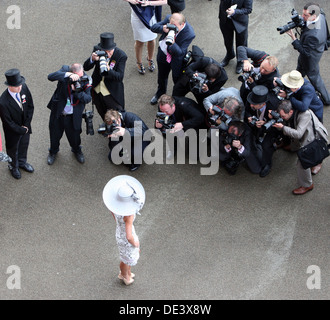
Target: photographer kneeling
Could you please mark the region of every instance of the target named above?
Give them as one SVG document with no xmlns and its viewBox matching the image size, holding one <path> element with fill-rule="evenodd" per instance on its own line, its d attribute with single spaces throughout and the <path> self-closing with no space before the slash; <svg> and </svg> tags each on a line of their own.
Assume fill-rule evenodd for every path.
<svg viewBox="0 0 330 320">
<path fill-rule="evenodd" d="M 143 153 L 146 147 L 149 145 L 150 141 L 143 141 L 144 133 L 149 130 L 146 124 L 142 120 L 142 119 L 135 114 L 130 112 L 119 112 L 115 110 L 108 110 L 106 113 L 104 118 L 105 122 L 105 127 L 98 131 L 109 139 L 109 147 L 110 151 L 108 156 L 109 160 L 113 162 L 114 156 L 113 152 L 115 147 L 121 143 L 122 145 L 118 151 L 118 156 L 123 160 L 125 164 L 128 164 L 130 171 L 136 171 L 142 163 L 143 159 Z M 124 135 L 128 135 L 129 139 L 126 146 Z"/>
<path fill-rule="evenodd" d="M 245 161 L 248 167 L 252 173 L 259 174 L 261 170 L 261 166 L 259 161 L 256 155 L 256 148 L 254 144 L 254 140 L 251 136 L 251 130 L 245 122 L 237 121 L 231 121 L 229 125 L 228 132 L 220 134 L 219 154 L 219 158 L 222 164 L 229 174 L 234 175 L 237 171 L 240 164 Z"/>
<path fill-rule="evenodd" d="M 201 109 L 204 113 L 203 106 L 203 100 L 207 97 L 217 92 L 221 89 L 228 79 L 225 69 L 220 66 L 220 64 L 213 59 L 208 57 L 200 57 L 197 61 L 190 64 L 188 66 L 181 77 L 178 81 L 174 86 L 172 96 L 185 96 L 188 92 L 192 92 L 195 97 L 198 104 Z"/>
<path fill-rule="evenodd" d="M 77 63 L 75 63 L 70 66 L 64 65 L 60 70 L 48 75 L 48 80 L 53 81 L 58 81 L 57 88 L 48 106 L 51 111 L 49 122 L 50 140 L 50 147 L 47 162 L 50 166 L 54 163 L 57 153 L 59 152 L 60 140 L 65 132 L 73 153 L 79 163 L 84 163 L 85 159 L 81 149 L 81 139 L 80 135 L 82 131 L 81 127 L 82 123 L 82 118 L 85 107 L 92 99 L 91 95 L 92 81 L 90 77 L 86 75 L 82 65 Z"/>
</svg>

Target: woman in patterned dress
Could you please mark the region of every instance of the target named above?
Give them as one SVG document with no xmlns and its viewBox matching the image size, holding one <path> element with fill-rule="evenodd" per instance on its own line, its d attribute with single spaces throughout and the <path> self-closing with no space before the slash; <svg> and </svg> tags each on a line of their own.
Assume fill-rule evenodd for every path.
<svg viewBox="0 0 330 320">
<path fill-rule="evenodd" d="M 133 283 L 135 275 L 131 271 L 131 267 L 136 265 L 140 255 L 140 243 L 133 224 L 136 216 L 143 207 L 145 199 L 145 192 L 143 187 L 140 182 L 131 176 L 121 175 L 110 180 L 105 187 L 103 191 L 103 199 L 105 204 L 112 214 L 116 222 L 116 240 L 120 256 L 120 272 L 118 276 L 127 286 Z"/>
</svg>

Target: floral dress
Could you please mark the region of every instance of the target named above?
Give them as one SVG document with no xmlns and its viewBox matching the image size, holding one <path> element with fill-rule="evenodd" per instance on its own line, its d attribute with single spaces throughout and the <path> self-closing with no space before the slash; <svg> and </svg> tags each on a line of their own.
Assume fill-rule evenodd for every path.
<svg viewBox="0 0 330 320">
<path fill-rule="evenodd" d="M 117 226 L 116 227 L 116 239 L 119 251 L 121 261 L 126 264 L 130 266 L 132 266 L 136 265 L 140 255 L 139 250 L 140 249 L 135 247 L 130 243 L 129 243 L 126 237 L 126 225 L 123 219 L 125 217 L 114 214 L 116 221 Z M 135 231 L 134 224 L 132 227 L 132 233 L 135 240 L 135 241 L 139 241 Z M 134 215 L 134 222 L 136 215 Z"/>
</svg>

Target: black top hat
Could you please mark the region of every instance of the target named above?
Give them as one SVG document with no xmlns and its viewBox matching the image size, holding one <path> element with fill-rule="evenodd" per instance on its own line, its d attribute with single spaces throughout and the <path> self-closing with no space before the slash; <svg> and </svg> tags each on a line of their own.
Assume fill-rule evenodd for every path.
<svg viewBox="0 0 330 320">
<path fill-rule="evenodd" d="M 25 81 L 24 76 L 23 78 L 20 74 L 20 71 L 17 69 L 9 69 L 5 74 L 7 81 L 4 83 L 8 86 L 17 87 L 23 84 Z"/>
<path fill-rule="evenodd" d="M 114 41 L 114 35 L 113 33 L 105 32 L 100 35 L 100 43 L 96 46 L 99 48 L 103 50 L 111 50 L 115 48 L 116 47 L 116 43 Z"/>
<path fill-rule="evenodd" d="M 257 85 L 251 90 L 253 91 L 249 93 L 247 97 L 247 101 L 251 104 L 260 104 L 264 103 L 268 101 L 268 92 L 269 92 L 268 88 L 262 85 Z"/>
</svg>

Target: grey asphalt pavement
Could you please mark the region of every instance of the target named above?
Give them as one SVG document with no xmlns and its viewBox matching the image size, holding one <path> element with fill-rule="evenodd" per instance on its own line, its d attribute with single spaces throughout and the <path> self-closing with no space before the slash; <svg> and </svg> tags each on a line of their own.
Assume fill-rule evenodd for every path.
<svg viewBox="0 0 330 320">
<path fill-rule="evenodd" d="M 6 164 L 0 163 L 0 299 L 6 300 L 31 299 L 179 300 L 192 299 L 202 300 L 243 299 L 330 299 L 329 212 L 330 160 L 326 159 L 320 173 L 314 177 L 315 189 L 303 196 L 292 196 L 291 191 L 297 187 L 296 168 L 296 155 L 280 150 L 276 152 L 271 173 L 262 179 L 241 167 L 235 176 L 230 176 L 222 169 L 215 175 L 201 175 L 202 164 L 162 164 L 144 165 L 132 174 L 144 185 L 146 192 L 146 203 L 135 224 L 141 243 L 141 257 L 134 270 L 136 277 L 134 284 L 127 288 L 118 278 L 119 256 L 115 239 L 115 223 L 102 201 L 102 189 L 113 176 L 129 173 L 127 167 L 111 165 L 107 158 L 108 151 L 106 139 L 99 135 L 87 136 L 83 131 L 82 142 L 86 163 L 81 165 L 74 159 L 65 136 L 61 142 L 61 149 L 54 166 L 48 166 L 46 161 L 49 144 L 48 120 L 50 111 L 45 107 L 56 86 L 47 80 L 48 74 L 59 69 L 62 65 L 86 61 L 102 32 L 114 32 L 116 45 L 128 54 L 125 78 L 126 109 L 136 113 L 143 118 L 149 127 L 153 127 L 156 108 L 148 103 L 156 90 L 157 73 L 138 74 L 135 62 L 133 34 L 131 29 L 129 4 L 121 0 L 16 0 L 2 0 L 0 4 L 0 92 L 5 91 L 5 70 L 15 67 L 19 68 L 33 94 L 35 110 L 28 160 L 35 168 L 34 174 L 22 173 L 22 179 L 18 181 L 12 178 Z M 276 28 L 290 21 L 290 10 L 295 7 L 300 13 L 306 1 L 278 0 L 263 1 L 255 0 L 253 12 L 250 16 L 249 46 L 279 57 L 281 74 L 295 69 L 298 53 L 292 49 L 290 37 L 277 33 Z M 185 16 L 195 29 L 196 37 L 193 43 L 201 47 L 207 55 L 221 61 L 225 53 L 218 22 L 218 1 L 186 0 Z M 11 15 L 7 10 L 13 3 L 21 9 L 21 30 L 7 29 L 7 21 Z M 330 52 L 325 52 L 321 61 L 321 74 L 330 91 Z M 240 87 L 233 60 L 226 68 L 230 79 L 225 86 Z M 20 289 L 10 289 L 11 277 L 20 271 Z M 324 124 L 330 130 L 330 107 L 324 107 Z M 330 17 L 330 1 L 321 0 L 320 3 Z M 94 120 L 95 130 L 102 121 L 96 114 Z M 163 15 L 170 12 L 166 5 Z"/>
</svg>

